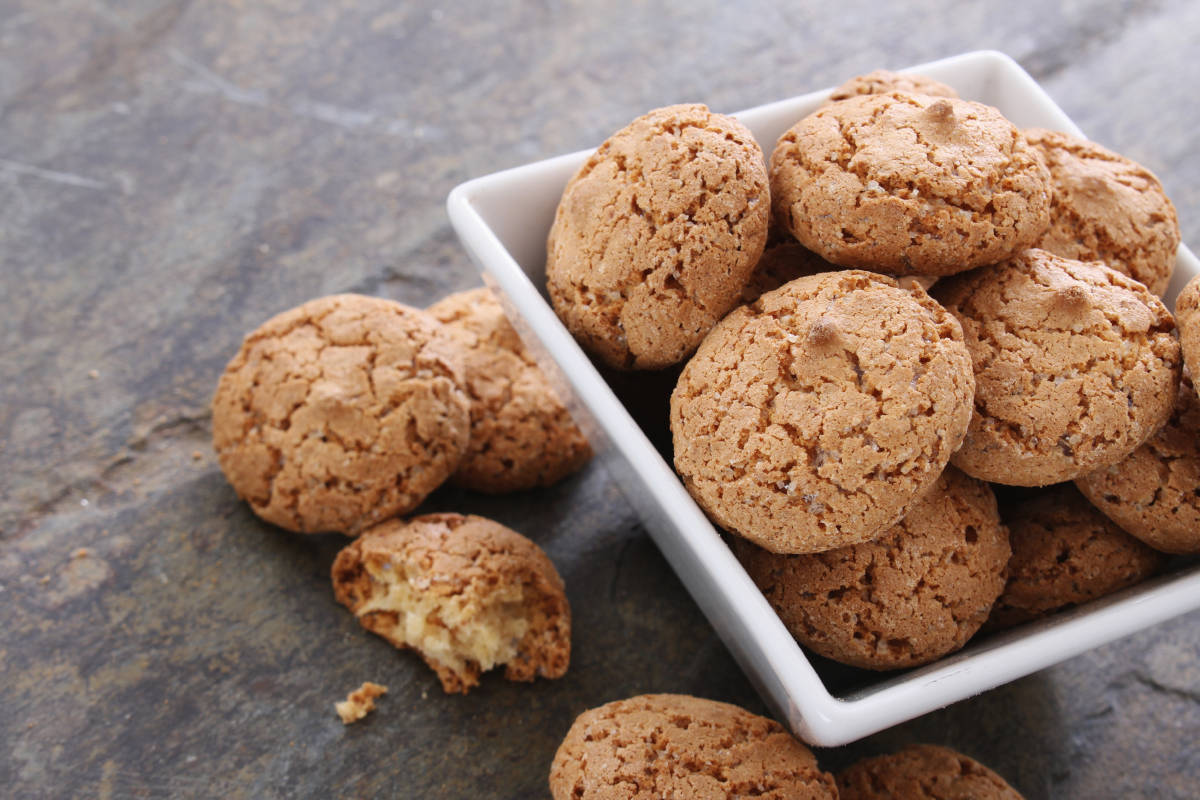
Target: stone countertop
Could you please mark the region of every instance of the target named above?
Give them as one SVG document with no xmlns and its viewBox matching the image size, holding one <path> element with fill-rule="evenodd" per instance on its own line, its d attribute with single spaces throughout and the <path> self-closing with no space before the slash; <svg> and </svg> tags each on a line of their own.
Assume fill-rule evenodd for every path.
<svg viewBox="0 0 1200 800">
<path fill-rule="evenodd" d="M 1193 55 L 1200 5 L 1188 0 L 881 4 L 659 2 L 605 4 L 495 3 L 453 13 L 437 3 L 372 0 L 0 0 L 0 314 L 5 358 L 0 369 L 0 708 L 0 783 L 15 797 L 545 797 L 549 760 L 576 713 L 612 699 L 649 691 L 684 692 L 764 708 L 601 468 L 594 466 L 551 489 L 499 498 L 442 489 L 424 507 L 490 515 L 539 541 L 562 570 L 575 611 L 573 662 L 564 680 L 517 686 L 492 676 L 467 697 L 446 697 L 421 661 L 364 632 L 331 598 L 327 570 L 342 538 L 292 536 L 258 522 L 225 484 L 209 446 L 208 398 L 243 335 L 272 314 L 324 293 L 374 293 L 420 306 L 480 281 L 450 229 L 443 203 L 452 186 L 476 175 L 592 145 L 649 107 L 693 100 L 727 112 L 808 91 L 878 67 L 899 67 L 979 48 L 1001 49 L 1016 58 L 1093 138 L 1153 168 L 1177 206 L 1186 242 L 1200 243 L 1199 62 Z M 827 768 L 912 741 L 950 743 L 997 769 L 1028 797 L 1194 797 L 1200 776 L 1200 617 L 1193 613 L 850 746 L 817 753 Z M 343 728 L 331 705 L 365 679 L 390 687 L 369 720 Z"/>
</svg>

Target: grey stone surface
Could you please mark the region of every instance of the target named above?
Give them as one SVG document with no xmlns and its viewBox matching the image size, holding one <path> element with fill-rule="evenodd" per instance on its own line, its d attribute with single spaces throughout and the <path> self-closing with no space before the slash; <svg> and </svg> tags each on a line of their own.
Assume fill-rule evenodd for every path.
<svg viewBox="0 0 1200 800">
<path fill-rule="evenodd" d="M 763 707 L 602 470 L 595 466 L 553 489 L 497 499 L 444 489 L 426 507 L 489 514 L 538 540 L 562 570 L 575 611 L 574 661 L 565 679 L 526 687 L 491 678 L 468 697 L 445 697 L 420 661 L 363 632 L 332 600 L 326 573 L 341 539 L 291 536 L 257 522 L 225 485 L 209 449 L 208 397 L 242 335 L 271 314 L 327 292 L 362 290 L 422 305 L 479 281 L 452 234 L 442 206 L 450 188 L 471 176 L 588 146 L 650 107 L 695 99 L 727 112 L 830 84 L 879 66 L 898 67 L 978 48 L 999 48 L 1021 61 L 1093 138 L 1154 168 L 1177 204 L 1186 242 L 1200 243 L 1200 157 L 1197 153 L 1200 5 L 1189 1 L 972 4 L 930 0 L 901 3 L 494 3 L 469 6 L 341 0 L 0 0 L 0 608 L 0 783 L 13 797 L 545 796 L 548 761 L 576 713 L 603 702 L 643 691 L 685 692 Z M 1194 797 L 1200 774 L 1200 639 L 1194 613 L 820 758 L 829 766 L 915 740 L 950 743 L 994 766 L 1029 797 Z M 367 678 L 390 686 L 375 715 L 346 729 L 331 704 Z"/>
</svg>

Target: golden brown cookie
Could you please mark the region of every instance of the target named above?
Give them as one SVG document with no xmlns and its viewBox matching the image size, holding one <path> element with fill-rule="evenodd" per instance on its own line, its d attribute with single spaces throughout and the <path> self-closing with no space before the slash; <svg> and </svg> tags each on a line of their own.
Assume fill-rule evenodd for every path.
<svg viewBox="0 0 1200 800">
<path fill-rule="evenodd" d="M 1023 800 L 1022 796 L 993 771 L 973 759 L 948 748 L 931 745 L 913 745 L 893 754 L 864 759 L 836 775 L 840 800 Z"/>
<path fill-rule="evenodd" d="M 1075 484 L 1091 503 L 1126 531 L 1157 550 L 1177 554 L 1200 554 L 1200 398 L 1186 374 L 1178 389 L 1175 409 L 1167 423 L 1143 445 L 1121 462 L 1076 479 Z"/>
<path fill-rule="evenodd" d="M 675 467 L 694 498 L 717 523 L 773 552 L 800 553 L 826 550 L 874 539 L 901 518 L 909 506 L 934 483 L 963 436 L 970 417 L 973 388 L 970 359 L 956 321 L 918 287 L 904 291 L 892 279 L 856 269 L 799 278 L 728 315 L 710 334 L 682 372 L 670 401 Z"/>
<path fill-rule="evenodd" d="M 1200 375 L 1200 274 L 1186 284 L 1177 297 L 1175 308 L 1176 321 L 1178 325 L 1181 348 L 1184 362 L 1193 376 Z"/>
<path fill-rule="evenodd" d="M 777 555 L 745 543 L 737 549 L 740 560 L 790 632 L 803 644 L 824 657 L 865 669 L 884 670 L 904 668 L 927 663 L 957 650 L 981 627 L 1005 584 L 1005 570 L 1010 554 L 1007 532 L 1000 521 L 994 496 L 988 486 L 949 466 L 931 490 L 912 506 L 904 518 L 876 540 L 812 555 Z"/>
<path fill-rule="evenodd" d="M 586 711 L 575 720 L 554 757 L 548 781 L 554 800 L 639 800 L 643 798 L 719 798 L 752 797 L 768 800 L 833 800 L 838 796 L 832 776 L 819 770 L 815 756 L 776 722 L 729 704 L 682 695 L 640 695 Z"/>
<path fill-rule="evenodd" d="M 1049 222 L 1050 178 L 1046 167 L 1013 125 L 992 107 L 957 99 L 896 92 L 853 97 L 822 107 L 782 135 L 771 158 L 771 190 L 776 218 L 803 244 L 830 262 L 900 274 L 948 275 L 1001 260 L 1035 243 Z"/>
<path fill-rule="evenodd" d="M 1135 584 L 1154 574 L 1164 564 L 1164 557 L 1121 529 L 1094 507 L 1071 484 L 1062 484 L 1046 490 L 1005 515 L 1013 553 L 1010 563 L 1007 586 L 995 605 L 987 624 L 988 629 L 1011 627 L 1071 606 L 1082 604 Z"/>
<path fill-rule="evenodd" d="M 463 389 L 463 367 L 459 348 L 426 313 L 388 300 L 357 295 L 335 295 L 314 300 L 274 317 L 248 335 L 220 379 L 213 401 L 213 440 L 221 468 L 237 493 L 265 520 L 293 531 L 354 533 L 385 518 L 410 511 L 453 472 L 466 449 L 470 426 L 469 401 Z"/>
<path fill-rule="evenodd" d="M 352 610 L 361 625 L 400 648 L 414 648 L 437 674 L 446 693 L 465 693 L 478 684 L 481 673 L 503 663 L 508 680 L 531 681 L 537 676 L 557 678 L 566 673 L 570 655 L 570 612 L 561 578 L 542 550 L 526 537 L 483 517 L 447 513 L 423 515 L 406 522 L 395 518 L 369 530 L 339 553 L 331 571 L 336 600 Z"/>
<path fill-rule="evenodd" d="M 1171 313 L 1143 285 L 1099 263 L 1081 263 L 1032 249 L 1006 262 L 938 283 L 933 295 L 960 320 L 976 368 L 975 412 L 965 441 L 952 462 L 972 476 L 1001 484 L 1039 486 L 1070 480 L 1122 460 L 1149 438 L 1169 418 L 1180 373 L 1180 358 Z"/>
<path fill-rule="evenodd" d="M 1050 227 L 1035 246 L 1063 257 L 1083 261 L 1100 261 L 1146 285 L 1156 295 L 1164 294 L 1173 271 L 1180 235 L 1176 212 L 1157 178 L 1146 168 L 1097 144 L 1067 133 L 1029 128 L 1023 132 L 1031 145 L 1039 151 L 1049 168 L 1053 183 Z"/>
<path fill-rule="evenodd" d="M 735 306 L 765 243 L 770 209 L 769 187 L 762 152 L 749 130 L 732 118 L 710 112 L 704 105 L 676 105 L 652 111 L 611 136 L 567 183 L 547 243 L 547 286 L 555 311 L 580 342 L 609 365 L 620 368 L 658 369 L 678 362 L 692 352 L 712 326 Z"/>
<path fill-rule="evenodd" d="M 465 361 L 465 385 L 471 400 L 471 436 L 467 451 L 451 480 L 460 485 L 484 492 L 506 492 L 550 485 L 583 466 L 591 456 L 590 446 L 509 323 L 498 301 L 486 287 L 448 296 L 427 309 L 462 347 Z"/>
<path fill-rule="evenodd" d="M 897 91 L 905 93 L 954 98 L 959 98 L 958 93 L 952 88 L 931 78 L 921 75 L 894 72 L 880 69 L 850 79 L 833 90 L 830 96 L 829 101 L 838 101 L 861 95 L 883 94 Z"/>
</svg>

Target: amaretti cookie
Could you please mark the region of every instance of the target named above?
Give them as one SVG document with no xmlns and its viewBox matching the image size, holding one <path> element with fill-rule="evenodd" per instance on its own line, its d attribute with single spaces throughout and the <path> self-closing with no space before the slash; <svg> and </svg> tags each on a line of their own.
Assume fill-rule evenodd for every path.
<svg viewBox="0 0 1200 800">
<path fill-rule="evenodd" d="M 1064 257 L 1082 261 L 1100 261 L 1146 285 L 1155 295 L 1162 295 L 1168 286 L 1181 237 L 1176 212 L 1157 178 L 1146 168 L 1093 142 L 1067 133 L 1029 128 L 1023 132 L 1030 144 L 1039 151 L 1050 169 L 1053 185 L 1050 226 L 1035 246 Z"/>
<path fill-rule="evenodd" d="M 1002 260 L 1035 243 L 1049 225 L 1050 173 L 1019 131 L 993 107 L 953 98 L 892 92 L 851 97 L 825 106 L 796 124 L 780 138 L 771 159 L 771 192 L 776 218 L 803 244 L 830 262 L 900 274 L 948 275 Z"/>
<path fill-rule="evenodd" d="M 772 291 L 797 278 L 841 269 L 836 265 L 829 263 L 789 237 L 775 242 L 769 242 L 743 290 L 740 300 L 743 304 L 752 303 L 768 291 Z"/>
<path fill-rule="evenodd" d="M 765 245 L 770 208 L 769 188 L 763 154 L 749 130 L 732 118 L 711 112 L 704 105 L 676 105 L 652 111 L 611 136 L 570 180 L 560 202 L 547 243 L 547 281 L 550 298 L 559 317 L 582 344 L 608 364 L 617 368 L 658 369 L 678 362 L 691 353 L 715 323 L 734 307 Z"/>
<path fill-rule="evenodd" d="M 883 670 L 904 668 L 926 663 L 961 648 L 985 622 L 993 604 L 1005 586 L 1006 567 L 1010 554 L 1007 532 L 1000 521 L 994 496 L 988 486 L 950 467 L 901 520 L 878 539 L 827 552 L 804 555 L 776 555 L 746 543 L 738 549 L 739 558 L 789 631 L 804 645 L 826 658 L 866 669 Z"/>
<path fill-rule="evenodd" d="M 1189 281 L 1180 292 L 1176 301 L 1175 311 L 1183 359 L 1192 377 L 1200 374 L 1200 274 Z"/>
<path fill-rule="evenodd" d="M 470 429 L 470 402 L 464 390 L 463 360 L 459 348 L 425 312 L 387 300 L 356 295 L 335 295 L 314 300 L 274 317 L 248 335 L 220 379 L 213 401 L 213 442 L 222 471 L 240 497 L 263 519 L 292 531 L 354 533 L 385 518 L 410 511 L 455 470 L 467 447 Z"/>
<path fill-rule="evenodd" d="M 351 610 L 362 626 L 401 648 L 414 648 L 437 674 L 446 693 L 464 693 L 478 684 L 481 673 L 503 663 L 508 680 L 531 681 L 537 676 L 557 678 L 566 673 L 570 654 L 570 612 L 561 578 L 541 548 L 523 536 L 486 518 L 453 514 L 429 514 L 407 521 L 391 520 L 369 530 L 339 553 L 331 571 L 336 600 Z"/>
<path fill-rule="evenodd" d="M 820 770 L 812 752 L 775 722 L 729 704 L 682 695 L 642 695 L 613 702 L 582 713 L 572 725 L 554 757 L 548 779 L 554 800 L 639 800 L 643 798 L 717 798 L 754 797 L 769 800 L 833 800 L 838 796 L 832 776 Z"/>
<path fill-rule="evenodd" d="M 1012 550 L 1006 588 L 996 603 L 987 624 L 988 628 L 1005 628 L 1087 602 L 1135 584 L 1154 574 L 1164 564 L 1164 557 L 1121 529 L 1094 507 L 1069 483 L 1052 488 L 1005 514 Z"/>
<path fill-rule="evenodd" d="M 494 295 L 485 287 L 448 296 L 427 309 L 445 328 L 463 349 L 465 364 L 465 387 L 471 399 L 471 435 L 467 450 L 451 480 L 459 485 L 486 492 L 505 492 L 550 485 L 580 468 L 591 456 L 590 446 L 509 323 Z"/>
<path fill-rule="evenodd" d="M 899 520 L 911 504 L 934 483 L 963 436 L 970 417 L 973 388 L 970 360 L 957 322 L 918 287 L 902 290 L 892 279 L 855 269 L 799 278 L 728 315 L 707 338 L 682 372 L 670 400 L 675 467 L 694 498 L 717 523 L 775 553 L 817 552 L 873 539 Z"/>
<path fill-rule="evenodd" d="M 955 98 L 959 97 L 956 91 L 949 86 L 926 76 L 908 73 L 900 73 L 879 69 L 866 74 L 854 77 L 834 89 L 831 94 L 829 100 L 834 102 L 856 96 L 888 93 L 897 91 L 906 93 Z"/>
<path fill-rule="evenodd" d="M 1171 412 L 1180 375 L 1179 345 L 1173 334 L 1174 322 L 1166 307 L 1141 284 L 1099 263 L 1082 263 L 1033 248 L 1006 262 L 942 281 L 934 288 L 934 295 L 961 322 L 976 373 L 975 411 L 964 443 L 952 462 L 972 476 L 1001 484 L 1036 486 L 1066 481 L 1113 464 L 1129 455 L 1165 423 Z"/>
<path fill-rule="evenodd" d="M 1127 458 L 1114 465 L 1076 479 L 1075 484 L 1089 501 L 1124 530 L 1157 550 L 1177 554 L 1200 554 L 1200 398 L 1186 374 L 1178 389 L 1175 408 L 1170 419 L 1156 434 Z"/>
<path fill-rule="evenodd" d="M 932 745 L 912 745 L 895 753 L 862 760 L 836 775 L 840 800 L 972 800 L 1024 800 L 1022 796 L 997 774 L 976 760 L 948 748 Z"/>
</svg>

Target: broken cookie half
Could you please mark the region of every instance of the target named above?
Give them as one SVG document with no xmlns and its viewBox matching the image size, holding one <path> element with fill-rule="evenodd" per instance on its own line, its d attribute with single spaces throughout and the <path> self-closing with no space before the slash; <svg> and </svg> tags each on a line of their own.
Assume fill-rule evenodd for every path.
<svg viewBox="0 0 1200 800">
<path fill-rule="evenodd" d="M 437 674 L 446 693 L 465 693 L 478 684 L 480 674 L 503 663 L 507 680 L 531 681 L 537 676 L 559 678 L 567 671 L 570 652 L 570 612 L 561 578 L 542 550 L 528 538 L 483 517 L 445 513 L 420 516 L 408 521 L 390 520 L 370 529 L 339 553 L 331 570 L 336 600 L 351 609 L 363 627 L 382 636 L 397 647 L 415 649 Z"/>
</svg>

